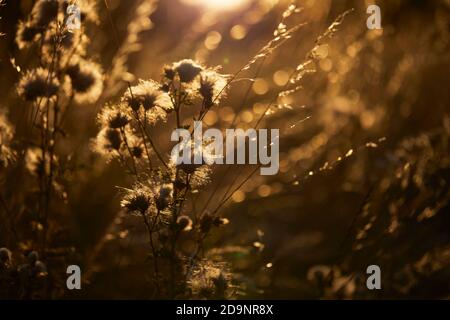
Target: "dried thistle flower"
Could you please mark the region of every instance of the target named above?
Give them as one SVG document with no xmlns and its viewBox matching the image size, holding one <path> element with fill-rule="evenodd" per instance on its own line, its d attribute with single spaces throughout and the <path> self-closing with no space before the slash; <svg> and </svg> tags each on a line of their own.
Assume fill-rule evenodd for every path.
<svg viewBox="0 0 450 320">
<path fill-rule="evenodd" d="M 105 137 L 106 137 L 108 143 L 107 145 L 111 148 L 117 150 L 119 150 L 122 142 L 122 139 L 118 130 L 112 129 L 108 129 L 107 128 Z"/>
<path fill-rule="evenodd" d="M 205 102 L 205 107 L 209 108 L 215 103 L 219 103 L 221 98 L 225 96 L 225 91 L 224 89 L 227 85 L 227 76 L 221 74 L 214 70 L 206 70 L 201 73 L 200 77 L 200 81 L 199 92 L 201 96 Z"/>
<path fill-rule="evenodd" d="M 122 139 L 120 131 L 116 129 L 112 129 L 106 127 L 101 130 L 97 135 L 95 139 L 92 140 L 91 145 L 92 150 L 97 153 L 105 157 L 109 160 L 118 154 L 114 154 L 113 151 L 120 151 L 122 144 Z"/>
<path fill-rule="evenodd" d="M 161 91 L 158 83 L 152 80 L 140 80 L 138 85 L 131 87 L 131 89 L 125 92 L 124 99 L 133 110 L 135 111 L 141 107 L 143 107 L 146 111 L 160 107 L 164 110 L 170 110 L 172 106 L 170 99 L 167 93 Z"/>
<path fill-rule="evenodd" d="M 211 169 L 209 166 L 203 165 L 205 166 L 198 167 L 194 172 L 190 174 L 190 180 L 191 188 L 198 188 L 207 184 L 210 182 Z"/>
<path fill-rule="evenodd" d="M 121 206 L 127 209 L 130 213 L 137 212 L 145 214 L 150 206 L 150 195 L 149 197 L 150 192 L 145 188 L 140 186 L 135 189 L 127 189 L 126 193 L 121 202 Z"/>
<path fill-rule="evenodd" d="M 138 145 L 137 146 L 133 146 L 131 149 L 131 151 L 133 155 L 133 157 L 138 158 L 136 159 L 140 159 L 142 156 L 144 152 L 144 148 L 142 146 Z"/>
<path fill-rule="evenodd" d="M 177 73 L 179 77 L 181 82 L 188 83 L 192 82 L 200 73 L 203 69 L 203 67 L 198 64 L 194 61 L 190 59 L 185 59 L 180 61 L 173 64 L 173 70 Z"/>
<path fill-rule="evenodd" d="M 190 160 L 188 164 L 183 162 L 177 165 L 177 167 L 187 174 L 192 175 L 197 171 L 198 171 L 203 167 L 214 162 L 214 155 L 207 152 L 203 152 L 205 146 L 199 146 L 191 149 Z M 175 164 L 179 155 L 176 155 L 171 158 L 171 162 Z M 196 156 L 201 156 L 201 163 L 195 163 Z"/>
<path fill-rule="evenodd" d="M 169 206 L 173 199 L 173 188 L 172 184 L 163 184 L 157 188 L 155 195 L 155 203 L 158 210 L 163 210 Z"/>
<path fill-rule="evenodd" d="M 73 91 L 76 93 L 75 98 L 79 103 L 92 103 L 96 101 L 100 95 L 102 91 L 103 86 L 102 79 L 102 73 L 101 69 L 99 65 L 91 61 L 87 60 L 80 60 L 79 62 L 73 63 L 67 67 L 66 72 L 70 79 Z"/>
<path fill-rule="evenodd" d="M 127 115 L 123 113 L 118 112 L 110 119 L 109 124 L 110 128 L 116 129 L 125 127 L 130 121 L 130 117 Z"/>
<path fill-rule="evenodd" d="M 160 89 L 160 87 L 158 83 L 152 80 L 147 81 L 141 80 L 138 85 L 132 87 L 127 90 L 123 96 L 123 100 L 134 112 L 138 112 L 138 114 L 143 116 L 148 123 L 153 124 L 159 120 L 166 120 L 167 114 L 173 107 L 171 100 L 168 94 Z"/>
<path fill-rule="evenodd" d="M 45 97 L 49 97 L 53 96 L 57 94 L 59 88 L 59 84 L 57 80 L 51 76 L 48 70 L 42 68 L 38 68 L 27 72 L 21 79 L 18 86 L 18 92 L 21 97 L 28 101 L 34 101 L 38 98 Z"/>
<path fill-rule="evenodd" d="M 192 230 L 192 221 L 189 217 L 185 215 L 182 215 L 177 218 L 177 225 L 180 231 L 188 231 Z"/>
<path fill-rule="evenodd" d="M 216 277 L 213 277 L 212 280 L 215 287 L 215 293 L 217 297 L 225 298 L 227 287 L 228 289 L 229 283 L 228 285 L 228 280 L 223 272 L 219 272 L 221 273 Z"/>
<path fill-rule="evenodd" d="M 169 65 L 165 66 L 164 65 L 163 73 L 165 78 L 167 78 L 169 80 L 174 80 L 176 73 L 172 66 L 167 66 Z"/>
<path fill-rule="evenodd" d="M 188 164 L 182 163 L 177 166 L 187 174 L 192 174 L 203 165 L 199 164 L 190 163 Z"/>
<path fill-rule="evenodd" d="M 0 263 L 6 264 L 10 262 L 8 261 L 11 261 L 11 254 L 10 250 L 4 247 L 0 248 Z"/>
<path fill-rule="evenodd" d="M 18 28 L 16 36 L 16 42 L 20 50 L 32 43 L 36 38 L 39 33 L 39 29 L 35 26 L 32 24 L 28 22 L 26 23 L 21 21 L 18 25 Z"/>
<path fill-rule="evenodd" d="M 131 120 L 131 118 L 126 107 L 121 104 L 117 105 L 106 105 L 101 111 L 98 116 L 98 121 L 100 125 L 104 128 L 108 127 L 112 129 L 117 129 L 125 127 Z"/>
<path fill-rule="evenodd" d="M 3 111 L 0 111 L 0 167 L 6 167 L 15 157 L 15 151 L 11 149 L 11 144 L 14 134 L 14 130 Z"/>
<path fill-rule="evenodd" d="M 189 287 L 196 298 L 209 298 L 224 299 L 229 296 L 229 292 L 227 292 L 232 286 L 230 285 L 231 277 L 228 266 L 223 263 L 214 262 L 206 260 L 201 260 L 195 267 L 188 280 Z"/>
<path fill-rule="evenodd" d="M 58 0 L 38 0 L 35 4 L 32 11 L 32 23 L 37 26 L 42 28 L 46 26 L 51 22 L 57 18 L 59 5 Z"/>
</svg>

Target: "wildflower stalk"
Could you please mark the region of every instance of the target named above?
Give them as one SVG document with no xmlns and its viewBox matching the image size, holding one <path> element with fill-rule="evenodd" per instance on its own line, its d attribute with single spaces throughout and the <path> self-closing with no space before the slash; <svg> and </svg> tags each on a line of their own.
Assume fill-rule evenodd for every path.
<svg viewBox="0 0 450 320">
<path fill-rule="evenodd" d="M 137 112 L 133 112 L 134 116 L 138 123 L 138 126 L 140 130 L 143 141 L 144 148 L 149 164 L 150 171 L 152 168 L 152 163 L 149 151 L 147 146 L 146 137 L 145 131 L 141 122 L 139 116 Z M 129 87 L 130 89 L 130 94 L 131 92 L 131 87 Z M 156 154 L 156 151 L 155 152 Z"/>
<path fill-rule="evenodd" d="M 154 142 L 151 136 L 146 129 L 145 125 L 142 122 L 138 116 L 136 117 L 138 124 L 138 125 L 142 131 L 142 132 L 144 143 L 145 148 L 147 148 L 146 143 L 145 145 L 145 140 L 146 138 L 149 142 L 153 150 L 157 156 L 158 158 L 165 167 L 168 168 L 168 166 L 166 162 L 159 151 Z M 149 162 L 151 163 L 150 160 L 149 158 Z"/>
<path fill-rule="evenodd" d="M 175 178 L 173 185 L 173 191 L 174 205 L 172 211 L 172 220 L 171 227 L 172 231 L 171 244 L 170 272 L 171 276 L 170 286 L 171 290 L 171 295 L 174 299 L 175 295 L 175 266 L 176 254 L 175 252 L 176 244 L 179 232 L 177 228 L 178 208 L 177 206 L 178 202 L 178 186 L 177 182 L 179 181 L 180 173 L 179 167 L 176 167 Z M 177 128 L 181 128 L 180 110 L 182 105 L 181 98 L 181 94 L 182 86 L 181 81 L 179 87 L 176 93 L 176 103 L 174 106 L 175 111 Z"/>
<path fill-rule="evenodd" d="M 231 167 L 227 167 L 221 176 L 218 180 L 215 187 L 208 197 L 208 198 L 203 207 L 202 212 L 206 210 L 212 200 L 219 189 L 224 179 L 227 175 L 231 169 Z M 242 100 L 242 102 L 237 112 L 233 114 L 233 120 L 231 124 L 231 127 L 233 127 L 237 118 L 238 113 L 243 109 L 246 104 L 251 91 L 253 86 L 252 82 L 248 87 L 246 91 Z M 258 78 L 258 77 L 261 72 L 266 59 L 266 57 L 264 57 L 258 67 L 253 77 L 254 79 Z"/>
<path fill-rule="evenodd" d="M 158 158 L 161 162 L 166 168 L 169 168 L 167 164 L 164 160 L 150 135 L 146 130 L 144 126 L 144 131 L 146 134 L 151 146 Z"/>
<path fill-rule="evenodd" d="M 159 281 L 159 270 L 157 252 L 154 244 L 153 237 L 154 227 L 156 223 L 156 220 L 159 215 L 159 209 L 156 218 L 151 227 L 145 212 L 141 212 L 142 217 L 148 233 L 149 240 L 149 244 L 152 251 L 152 257 L 154 264 L 154 273 L 155 271 L 154 280 L 158 294 L 160 292 Z"/>
<path fill-rule="evenodd" d="M 137 167 L 136 165 L 135 158 L 131 150 L 130 146 L 128 142 L 127 136 L 123 127 L 121 127 L 120 130 L 121 135 L 127 150 L 130 156 L 133 170 L 133 172 L 137 177 L 138 173 Z"/>
<path fill-rule="evenodd" d="M 44 181 L 45 186 L 44 203 L 43 231 L 42 240 L 42 247 L 41 251 L 45 259 L 47 245 L 49 210 L 52 194 L 54 171 L 54 156 L 56 140 L 56 136 L 58 124 L 59 108 L 58 101 L 58 94 L 53 104 L 53 121 L 50 135 L 50 99 L 47 99 L 46 107 L 45 126 L 45 132 L 44 136 L 45 138 L 42 151 L 42 157 L 44 165 Z M 59 56 L 58 51 L 60 47 L 61 39 L 61 35 L 59 27 L 57 27 L 57 32 L 55 36 L 53 47 L 53 51 L 51 65 L 49 69 L 49 75 L 50 81 L 52 81 L 55 67 L 59 64 Z M 49 158 L 49 172 L 46 178 L 46 169 L 47 153 Z"/>
</svg>

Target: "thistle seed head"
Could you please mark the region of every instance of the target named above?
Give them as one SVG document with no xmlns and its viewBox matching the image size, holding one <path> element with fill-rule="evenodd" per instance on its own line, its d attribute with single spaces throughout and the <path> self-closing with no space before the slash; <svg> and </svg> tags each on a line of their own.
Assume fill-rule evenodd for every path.
<svg viewBox="0 0 450 320">
<path fill-rule="evenodd" d="M 185 215 L 182 215 L 178 217 L 177 221 L 177 225 L 180 231 L 188 231 L 192 230 L 192 221 L 189 217 Z"/>
<path fill-rule="evenodd" d="M 7 248 L 3 247 L 1 248 L 0 249 L 0 262 L 4 264 L 8 263 L 11 259 L 11 253 Z"/>
<path fill-rule="evenodd" d="M 58 14 L 59 5 L 57 0 L 38 0 L 34 6 L 32 12 L 33 20 L 32 18 L 32 23 L 38 27 L 45 27 L 54 20 L 55 20 Z"/>
<path fill-rule="evenodd" d="M 173 65 L 173 68 L 179 76 L 181 82 L 188 83 L 192 82 L 200 73 L 203 69 L 203 67 L 198 64 L 194 61 L 190 59 L 185 59 L 178 62 Z"/>
<path fill-rule="evenodd" d="M 36 38 L 36 37 L 39 33 L 39 28 L 38 28 L 30 23 L 19 22 L 16 38 L 16 42 L 19 48 L 20 49 L 21 49 L 27 46 L 33 42 Z"/>
<path fill-rule="evenodd" d="M 69 77 L 71 81 L 71 85 L 74 92 L 77 93 L 76 98 L 79 103 L 91 103 L 96 101 L 100 95 L 102 91 L 103 86 L 102 79 L 102 73 L 101 69 L 99 65 L 93 62 L 86 60 L 81 59 L 76 62 L 69 65 L 66 69 L 66 73 Z"/>
<path fill-rule="evenodd" d="M 135 190 L 129 190 L 127 194 L 126 194 L 121 202 L 121 206 L 125 208 L 130 212 L 138 212 L 144 215 L 150 206 L 150 198 L 147 191 L 142 189 L 137 189 Z"/>
<path fill-rule="evenodd" d="M 57 80 L 50 76 L 50 74 L 48 70 L 42 68 L 38 68 L 28 72 L 23 76 L 19 83 L 18 88 L 18 92 L 21 97 L 28 101 L 34 101 L 39 98 L 45 97 L 49 97 L 53 96 L 57 94 L 59 88 L 59 84 Z"/>
<path fill-rule="evenodd" d="M 172 184 L 164 184 L 158 188 L 155 197 L 155 203 L 158 210 L 163 210 L 169 206 L 172 201 L 173 197 L 173 188 Z"/>
<path fill-rule="evenodd" d="M 105 137 L 107 140 L 107 146 L 115 150 L 119 150 L 121 146 L 122 140 L 120 133 L 118 130 L 109 128 L 109 129 L 106 130 L 106 134 Z"/>
</svg>

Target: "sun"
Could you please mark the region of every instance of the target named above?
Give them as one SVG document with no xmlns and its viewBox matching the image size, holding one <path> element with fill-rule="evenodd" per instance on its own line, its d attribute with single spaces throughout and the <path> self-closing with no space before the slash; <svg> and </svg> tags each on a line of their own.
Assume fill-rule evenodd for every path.
<svg viewBox="0 0 450 320">
<path fill-rule="evenodd" d="M 181 1 L 190 5 L 202 6 L 209 9 L 214 10 L 229 10 L 236 9 L 248 3 L 250 1 L 248 0 L 183 0 Z"/>
</svg>

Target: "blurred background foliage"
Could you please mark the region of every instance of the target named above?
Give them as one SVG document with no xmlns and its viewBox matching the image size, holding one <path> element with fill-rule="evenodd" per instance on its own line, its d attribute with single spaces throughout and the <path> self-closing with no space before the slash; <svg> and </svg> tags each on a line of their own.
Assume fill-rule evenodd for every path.
<svg viewBox="0 0 450 320">
<path fill-rule="evenodd" d="M 230 262 L 238 298 L 448 298 L 450 291 L 449 135 L 450 131 L 448 74 L 450 70 L 449 49 L 450 5 L 449 1 L 392 0 L 376 2 L 381 7 L 383 30 L 368 30 L 366 8 L 373 1 L 349 0 L 304 0 L 297 3 L 304 10 L 294 19 L 308 23 L 285 44 L 239 77 L 256 79 L 252 82 L 244 79 L 233 84 L 224 102 L 209 113 L 205 120 L 207 126 L 225 128 L 235 125 L 244 129 L 252 127 L 278 92 L 285 86 L 290 74 L 315 46 L 315 41 L 342 12 L 354 8 L 331 40 L 314 50 L 316 59 L 302 82 L 302 89 L 293 95 L 278 100 L 278 107 L 271 107 L 261 127 L 280 128 L 280 171 L 278 175 L 266 177 L 256 174 L 232 196 L 222 212 L 230 221 L 229 225 L 214 232 L 207 240 L 209 257 Z M 144 227 L 120 212 L 116 186 L 130 183 L 115 162 L 108 166 L 90 151 L 89 140 L 96 135 L 95 116 L 101 105 L 73 108 L 65 142 L 61 147 L 69 154 L 74 153 L 73 172 L 67 174 L 67 204 L 60 212 L 67 217 L 61 227 L 62 238 L 74 253 L 70 260 L 81 264 L 85 281 L 82 291 L 64 293 L 65 298 L 149 298 L 151 283 L 145 275 L 146 268 Z M 270 38 L 289 2 L 281 0 L 238 0 L 228 1 L 186 0 L 160 0 L 151 17 L 153 27 L 141 34 L 142 47 L 129 57 L 129 71 L 138 79 L 160 79 L 163 65 L 185 58 L 192 58 L 209 66 L 222 65 L 222 73 L 235 74 Z M 14 93 L 19 74 L 10 59 L 14 56 L 17 67 L 27 63 L 27 52 L 19 52 L 14 37 L 18 21 L 27 16 L 33 4 L 32 0 L 8 1 L 1 9 L 1 30 L 5 35 L 0 41 L 0 105 L 9 107 L 10 121 L 17 124 L 23 110 Z M 232 190 L 254 169 L 246 166 L 215 166 L 211 185 L 194 195 L 198 207 L 218 203 L 227 190 Z M 108 71 L 117 48 L 103 1 L 98 1 L 99 22 L 86 30 L 92 39 L 88 51 Z M 126 30 L 140 1 L 107 0 L 120 43 L 126 38 Z M 383 291 L 367 291 L 365 269 L 372 264 L 381 266 Z M 19 197 L 16 201 L 26 203 L 15 190 L 28 181 L 18 174 L 1 184 L 2 193 L 8 198 Z M 175 125 L 171 121 L 158 129 L 158 145 L 170 152 L 169 135 Z M 108 99 L 120 98 L 126 85 L 113 91 Z M 5 243 L 11 247 L 27 247 L 20 243 Z M 186 239 L 187 249 L 192 244 Z"/>
</svg>

